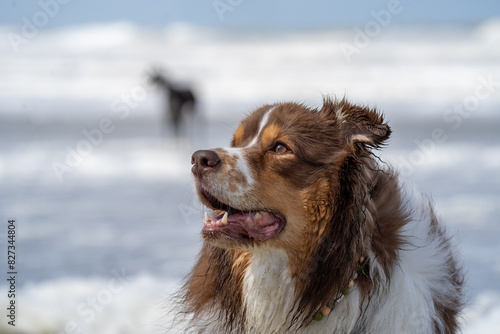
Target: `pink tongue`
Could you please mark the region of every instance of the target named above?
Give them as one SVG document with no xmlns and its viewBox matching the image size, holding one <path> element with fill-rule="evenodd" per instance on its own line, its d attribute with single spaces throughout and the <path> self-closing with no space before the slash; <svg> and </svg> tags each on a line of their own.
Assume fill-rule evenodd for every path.
<svg viewBox="0 0 500 334">
<path fill-rule="evenodd" d="M 263 227 L 271 225 L 275 222 L 276 218 L 272 215 L 266 212 L 261 213 L 259 212 L 251 212 L 247 213 L 233 214 L 228 217 L 228 222 L 231 223 L 249 224 L 256 227 Z"/>
<path fill-rule="evenodd" d="M 251 212 L 249 213 L 233 214 L 228 216 L 228 225 L 225 227 L 235 233 L 244 234 L 253 239 L 263 241 L 268 239 L 275 235 L 280 227 L 278 218 L 273 215 L 266 212 Z"/>
</svg>

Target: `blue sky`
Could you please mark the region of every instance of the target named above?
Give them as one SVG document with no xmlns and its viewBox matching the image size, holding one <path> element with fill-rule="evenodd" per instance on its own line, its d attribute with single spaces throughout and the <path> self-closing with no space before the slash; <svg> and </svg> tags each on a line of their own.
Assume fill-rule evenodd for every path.
<svg viewBox="0 0 500 334">
<path fill-rule="evenodd" d="M 39 14 L 44 6 L 53 14 L 44 26 L 45 28 L 92 23 L 102 23 L 116 21 L 128 21 L 144 26 L 158 28 L 176 22 L 184 22 L 228 28 L 267 28 L 292 29 L 342 27 L 362 24 L 372 20 L 371 11 L 379 11 L 388 8 L 390 2 L 399 3 L 400 12 L 391 19 L 397 24 L 433 24 L 437 23 L 454 24 L 474 24 L 491 18 L 500 17 L 500 0 L 494 0 L 360 0 L 348 1 L 314 0 L 171 0 L 120 1 L 116 0 L 41 0 L 35 1 L 5 0 L 0 5 L 0 24 L 22 26 L 24 17 L 33 22 L 35 16 L 43 23 L 43 14 Z"/>
</svg>

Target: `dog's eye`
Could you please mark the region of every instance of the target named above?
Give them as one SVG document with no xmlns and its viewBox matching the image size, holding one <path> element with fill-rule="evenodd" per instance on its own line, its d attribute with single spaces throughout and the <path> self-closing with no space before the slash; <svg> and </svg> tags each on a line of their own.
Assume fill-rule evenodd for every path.
<svg viewBox="0 0 500 334">
<path fill-rule="evenodd" d="M 272 150 L 275 153 L 280 154 L 284 154 L 290 152 L 290 150 L 283 144 L 279 143 L 275 145 Z"/>
</svg>

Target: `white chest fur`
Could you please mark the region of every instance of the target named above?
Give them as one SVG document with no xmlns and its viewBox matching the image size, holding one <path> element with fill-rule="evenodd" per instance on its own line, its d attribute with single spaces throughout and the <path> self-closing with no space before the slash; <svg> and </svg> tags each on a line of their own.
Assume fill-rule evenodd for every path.
<svg viewBox="0 0 500 334">
<path fill-rule="evenodd" d="M 290 333 L 290 323 L 293 316 L 290 312 L 294 309 L 295 295 L 295 288 L 289 270 L 288 257 L 284 251 L 276 250 L 261 250 L 253 255 L 253 261 L 246 273 L 244 280 L 244 294 L 246 310 L 247 329 L 249 333 Z M 348 332 L 355 324 L 356 319 L 359 315 L 359 295 L 357 291 L 353 291 L 350 295 L 345 298 L 341 302 L 329 316 L 318 322 L 314 321 L 301 332 L 303 333 L 331 333 L 332 329 Z"/>
<path fill-rule="evenodd" d="M 262 333 L 268 333 L 279 332 L 280 329 L 284 331 L 288 327 L 287 322 L 287 317 L 289 312 L 293 306 L 294 287 L 288 267 L 288 257 L 284 251 L 276 250 L 261 250 L 253 254 L 253 260 L 246 273 L 244 280 L 244 295 L 247 314 L 247 323 L 249 332 Z"/>
</svg>

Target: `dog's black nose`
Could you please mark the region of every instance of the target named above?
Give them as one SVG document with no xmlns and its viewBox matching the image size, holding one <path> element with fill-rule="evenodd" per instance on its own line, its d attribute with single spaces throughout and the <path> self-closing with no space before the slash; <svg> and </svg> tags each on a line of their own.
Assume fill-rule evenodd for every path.
<svg viewBox="0 0 500 334">
<path fill-rule="evenodd" d="M 201 177 L 202 174 L 206 172 L 213 171 L 217 170 L 221 164 L 221 160 L 219 156 L 214 151 L 206 150 L 197 150 L 192 156 L 191 162 L 192 164 L 192 173 L 198 177 Z"/>
</svg>

